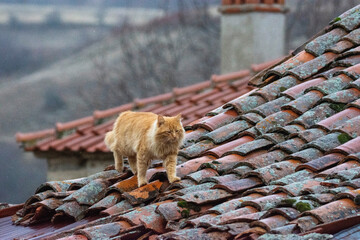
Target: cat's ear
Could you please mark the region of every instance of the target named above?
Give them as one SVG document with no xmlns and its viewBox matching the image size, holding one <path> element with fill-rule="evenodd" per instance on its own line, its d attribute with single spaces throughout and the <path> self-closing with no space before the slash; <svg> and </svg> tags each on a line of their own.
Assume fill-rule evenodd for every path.
<svg viewBox="0 0 360 240">
<path fill-rule="evenodd" d="M 163 116 L 162 115 L 158 115 L 158 125 L 159 127 L 165 123 L 165 120 Z"/>
<path fill-rule="evenodd" d="M 175 116 L 176 120 L 178 120 L 180 122 L 182 119 L 181 113 L 179 113 L 179 114 Z"/>
</svg>

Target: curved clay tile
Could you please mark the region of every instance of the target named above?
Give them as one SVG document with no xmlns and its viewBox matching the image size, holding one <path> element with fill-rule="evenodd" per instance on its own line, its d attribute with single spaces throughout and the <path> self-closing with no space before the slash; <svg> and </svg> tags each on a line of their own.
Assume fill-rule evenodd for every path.
<svg viewBox="0 0 360 240">
<path fill-rule="evenodd" d="M 203 156 L 201 157 L 192 159 L 192 160 L 187 161 L 184 163 L 176 167 L 177 171 L 177 176 L 182 177 L 183 177 L 193 172 L 196 172 L 199 168 L 201 164 L 213 161 L 215 158 L 211 156 Z"/>
<path fill-rule="evenodd" d="M 324 53 L 327 48 L 331 47 L 337 43 L 340 39 L 342 37 L 346 35 L 347 33 L 346 31 L 340 28 L 335 28 L 330 31 L 318 37 L 310 42 L 305 46 L 305 50 L 310 53 L 316 56 L 318 56 Z"/>
<path fill-rule="evenodd" d="M 211 80 L 207 80 L 209 81 L 206 81 L 192 85 L 187 87 L 179 88 L 173 88 L 173 92 L 175 96 L 183 95 L 184 94 L 198 91 L 211 86 Z"/>
<path fill-rule="evenodd" d="M 265 79 L 272 75 L 275 75 L 280 77 L 284 76 L 285 72 L 295 67 L 303 64 L 315 58 L 313 55 L 305 51 L 301 51 L 295 56 L 291 58 L 285 62 L 277 66 L 272 69 L 268 70 L 266 74 L 264 75 L 263 79 Z"/>
<path fill-rule="evenodd" d="M 90 215 L 98 214 L 101 211 L 109 208 L 120 202 L 121 198 L 121 194 L 118 192 L 113 192 L 111 193 L 96 203 L 94 204 L 88 209 L 88 213 L 90 213 Z"/>
<path fill-rule="evenodd" d="M 143 107 L 148 104 L 160 102 L 168 100 L 172 98 L 173 96 L 173 94 L 171 93 L 167 93 L 159 95 L 158 95 L 154 97 L 145 98 L 141 99 L 134 99 L 134 103 L 136 107 Z"/>
<path fill-rule="evenodd" d="M 90 117 L 86 117 L 72 121 L 64 123 L 59 123 L 61 122 L 56 123 L 56 130 L 60 132 L 63 131 L 75 128 L 85 124 L 93 123 L 94 119 L 92 116 L 88 116 Z"/>
<path fill-rule="evenodd" d="M 354 47 L 354 45 L 351 41 L 345 40 L 341 40 L 334 45 L 329 47 L 324 51 L 328 52 L 332 52 L 338 54 L 340 54 Z"/>
<path fill-rule="evenodd" d="M 56 133 L 55 129 L 47 129 L 40 131 L 36 132 L 26 133 L 19 133 L 21 132 L 16 133 L 15 138 L 16 136 L 16 141 L 20 142 L 29 141 L 41 138 L 43 138 L 47 137 L 52 136 Z"/>
<path fill-rule="evenodd" d="M 236 72 L 219 75 L 215 75 L 215 74 L 211 76 L 211 80 L 215 83 L 218 83 L 226 81 L 231 81 L 246 77 L 246 76 L 250 75 L 250 71 L 248 70 L 241 70 Z"/>
<path fill-rule="evenodd" d="M 217 189 L 223 189 L 231 193 L 236 193 L 243 192 L 254 187 L 256 187 L 264 184 L 263 183 L 260 179 L 259 179 L 255 177 L 251 177 L 249 178 L 245 178 L 238 180 L 228 182 L 221 184 L 217 184 L 212 188 Z"/>
<path fill-rule="evenodd" d="M 323 153 L 319 150 L 315 148 L 308 148 L 306 149 L 305 149 L 295 153 L 293 153 L 287 157 L 283 158 L 286 160 L 291 159 L 298 160 L 304 163 L 317 159 L 323 156 Z"/>
<path fill-rule="evenodd" d="M 309 61 L 290 70 L 286 71 L 286 73 L 295 77 L 299 80 L 303 81 L 308 78 L 320 72 L 326 67 L 339 55 L 331 52 L 327 52 L 319 56 L 314 59 Z"/>
<path fill-rule="evenodd" d="M 267 231 L 271 231 L 271 230 L 285 225 L 290 221 L 283 216 L 279 215 L 276 215 L 269 217 L 256 221 L 252 222 L 250 225 L 251 227 L 255 227 L 257 226 L 263 228 Z"/>
<path fill-rule="evenodd" d="M 352 200 L 348 199 L 341 199 L 343 200 L 338 200 L 327 204 L 315 209 L 304 214 L 314 216 L 320 221 L 323 223 L 327 223 L 350 216 L 354 215 L 360 211 L 360 207 L 355 204 Z"/>
</svg>

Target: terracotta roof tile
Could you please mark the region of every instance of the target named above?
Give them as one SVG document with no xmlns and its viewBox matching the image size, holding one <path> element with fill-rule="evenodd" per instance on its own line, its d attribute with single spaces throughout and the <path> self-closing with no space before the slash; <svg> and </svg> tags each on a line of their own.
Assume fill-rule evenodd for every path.
<svg viewBox="0 0 360 240">
<path fill-rule="evenodd" d="M 338 146 L 342 144 L 340 135 L 342 134 L 338 133 L 331 133 L 329 134 L 324 136 L 310 142 L 303 146 L 303 149 L 305 149 L 309 147 L 315 148 L 323 152 L 327 152 Z"/>
<path fill-rule="evenodd" d="M 296 77 L 296 78 L 300 80 L 304 80 L 311 76 L 312 76 L 317 73 L 318 73 L 333 61 L 338 55 L 334 53 L 330 52 L 327 52 L 312 60 L 292 69 L 287 71 L 286 74 L 289 74 Z"/>
<path fill-rule="evenodd" d="M 193 184 L 194 185 L 190 186 L 181 189 L 177 191 L 176 190 L 175 197 L 180 196 L 182 196 L 188 193 L 190 193 L 200 191 L 205 191 L 210 189 L 216 184 L 212 182 L 208 182 L 199 184 L 195 183 L 197 182 L 191 181 Z"/>
<path fill-rule="evenodd" d="M 226 199 L 231 196 L 231 194 L 221 189 L 210 189 L 212 190 L 202 191 L 198 191 L 194 193 L 189 193 L 182 196 L 178 198 L 180 200 L 194 203 L 199 204 L 206 204 Z"/>
<path fill-rule="evenodd" d="M 259 106 L 266 102 L 265 101 L 262 97 L 258 96 L 255 96 L 245 97 L 242 96 L 236 99 L 235 99 L 224 105 L 224 108 L 231 107 L 235 109 L 238 113 L 243 113 L 248 111 L 258 106 Z"/>
<path fill-rule="evenodd" d="M 318 84 L 323 82 L 326 79 L 322 77 L 319 77 L 299 84 L 288 89 L 282 92 L 281 95 L 284 95 L 289 97 L 293 99 L 295 99 L 301 96 L 304 92 L 304 91 L 310 87 L 318 85 Z"/>
<path fill-rule="evenodd" d="M 285 62 L 271 69 L 264 75 L 264 79 L 268 78 L 269 76 L 274 75 L 281 77 L 283 77 L 285 73 L 285 72 L 289 70 L 305 63 L 315 58 L 313 55 L 305 51 L 301 51 L 295 56 L 291 58 Z"/>
<path fill-rule="evenodd" d="M 359 212 L 360 208 L 359 206 L 355 205 L 355 203 L 351 200 L 347 199 L 343 199 L 341 200 L 335 201 L 308 212 L 307 214 L 314 216 L 320 221 L 323 223 L 326 223 L 334 221 L 345 217 L 354 215 Z"/>
<path fill-rule="evenodd" d="M 218 175 L 217 171 L 211 168 L 207 168 L 190 174 L 184 177 L 184 178 L 188 178 L 198 183 L 200 183 L 200 181 L 206 178 L 209 178 L 214 176 L 218 176 Z"/>
<path fill-rule="evenodd" d="M 283 105 L 288 104 L 286 103 L 290 102 L 290 99 L 286 97 L 281 97 L 279 98 L 278 98 L 269 102 L 265 103 L 260 106 L 259 106 L 254 109 L 249 111 L 250 112 L 256 113 L 260 115 L 265 118 L 266 117 L 270 115 L 279 111 Z"/>
<path fill-rule="evenodd" d="M 340 126 L 335 129 L 332 130 L 334 131 L 338 131 L 344 133 L 353 138 L 360 136 L 359 127 L 358 127 L 360 123 L 360 116 L 358 116 L 353 118 L 352 118 L 347 121 Z"/>
<path fill-rule="evenodd" d="M 297 124 L 301 125 L 306 128 L 308 128 L 325 119 L 331 116 L 336 113 L 336 110 L 332 109 L 330 105 L 330 103 L 323 103 L 319 105 L 318 105 L 311 109 L 306 112 L 293 121 L 292 124 Z"/>
<path fill-rule="evenodd" d="M 286 141 L 280 143 L 274 146 L 274 147 L 270 149 L 273 150 L 279 149 L 285 152 L 290 154 L 293 153 L 297 152 L 301 149 L 305 142 L 305 141 L 299 138 L 293 138 Z"/>
<path fill-rule="evenodd" d="M 303 150 L 302 150 L 292 154 L 285 158 L 283 159 L 291 159 L 298 160 L 302 162 L 306 162 L 311 161 L 311 160 L 320 158 L 323 154 L 321 151 L 315 148 L 308 148 Z"/>
<path fill-rule="evenodd" d="M 346 68 L 345 66 L 334 66 L 334 67 L 324 71 L 324 72 L 319 73 L 313 77 L 319 78 L 322 77 L 326 79 L 329 79 L 335 76 L 340 74 L 342 70 Z"/>
<path fill-rule="evenodd" d="M 227 152 L 227 154 L 237 154 L 243 156 L 247 156 L 245 155 L 249 154 L 258 150 L 265 149 L 273 145 L 274 145 L 273 142 L 270 141 L 265 139 L 259 139 L 257 140 L 256 140 L 242 144 L 243 145 L 238 146 Z"/>
<path fill-rule="evenodd" d="M 351 154 L 355 154 L 359 152 L 360 152 L 360 137 L 356 137 L 358 138 L 355 138 L 346 142 L 339 146 L 333 149 L 331 152 L 338 152 L 342 153 L 346 155 Z"/>
<path fill-rule="evenodd" d="M 312 172 L 306 169 L 306 170 L 297 171 L 294 173 L 288 175 L 280 179 L 270 182 L 270 184 L 275 185 L 287 185 L 298 182 L 300 178 L 302 180 L 307 180 L 312 178 L 315 174 Z M 269 192 L 275 192 L 277 188 L 274 189 Z"/>
<path fill-rule="evenodd" d="M 277 193 L 279 194 L 275 194 L 262 197 L 252 200 L 248 201 L 244 201 L 242 204 L 242 206 L 251 206 L 255 208 L 259 211 L 265 211 L 270 209 L 273 208 L 284 199 L 288 196 L 284 193 Z"/>
<path fill-rule="evenodd" d="M 271 182 L 272 181 L 277 180 L 290 174 L 295 172 L 295 168 L 300 164 L 300 162 L 295 160 L 287 160 L 282 162 L 274 163 L 273 164 L 251 171 L 244 175 L 247 176 L 256 176 L 260 178 L 263 182 L 267 184 Z"/>
<path fill-rule="evenodd" d="M 256 130 L 262 134 L 266 133 L 275 129 L 279 127 L 282 127 L 286 125 L 297 118 L 299 115 L 290 110 L 282 110 L 271 115 L 262 120 L 255 125 Z"/>
<path fill-rule="evenodd" d="M 326 176 L 330 174 L 337 173 L 337 172 L 345 170 L 351 168 L 355 168 L 360 166 L 360 163 L 356 161 L 348 161 L 346 162 L 331 168 L 324 171 L 320 172 L 318 176 Z"/>
<path fill-rule="evenodd" d="M 267 211 L 248 213 L 249 214 L 244 214 L 243 211 L 244 210 L 251 208 L 253 208 L 249 206 L 247 206 L 245 207 L 240 209 L 233 212 L 234 216 L 225 216 L 221 218 L 219 224 L 223 224 L 236 223 L 244 222 L 251 223 L 251 222 L 259 220 L 266 212 Z M 225 215 L 230 215 L 228 214 L 222 214 Z"/>
<path fill-rule="evenodd" d="M 350 41 L 346 40 L 342 40 L 336 43 L 336 44 L 332 46 L 327 48 L 326 51 L 331 52 L 338 54 L 342 53 L 354 47 L 354 44 Z"/>
<path fill-rule="evenodd" d="M 96 213 L 109 208 L 113 206 L 119 202 L 121 198 L 121 194 L 117 192 L 113 192 L 111 193 L 96 203 L 89 208 L 88 211 L 90 211 L 94 213 Z"/>
<path fill-rule="evenodd" d="M 212 149 L 207 151 L 207 155 L 208 154 L 212 155 L 218 158 L 222 156 L 226 153 L 238 146 L 240 146 L 246 143 L 252 142 L 254 139 L 253 137 L 249 136 L 244 136 L 240 138 L 224 144 L 213 148 Z"/>
<path fill-rule="evenodd" d="M 132 208 L 132 205 L 126 200 L 121 200 L 121 201 L 101 212 L 102 215 L 116 215 L 126 211 Z"/>
<path fill-rule="evenodd" d="M 280 150 L 276 150 L 274 151 L 268 152 L 261 154 L 261 155 L 250 158 L 245 161 L 243 161 L 240 163 L 238 164 L 241 165 L 248 166 L 254 169 L 259 168 L 261 168 L 280 161 L 286 157 L 287 155 L 286 153 Z"/>
<path fill-rule="evenodd" d="M 224 125 L 226 125 L 236 119 L 237 115 L 236 111 L 235 111 L 231 109 L 225 112 L 219 114 L 196 124 L 197 127 L 201 127 L 210 131 L 214 130 Z"/>
<path fill-rule="evenodd" d="M 265 231 L 269 231 L 276 228 L 286 225 L 289 221 L 284 217 L 280 215 L 277 215 L 269 217 L 256 221 L 252 222 L 251 225 L 253 227 L 258 226 L 263 228 L 267 230 Z"/>
<path fill-rule="evenodd" d="M 321 128 L 312 128 L 310 129 L 309 129 L 297 132 L 290 135 L 291 139 L 292 138 L 296 137 L 301 139 L 305 141 L 306 142 L 310 142 L 319 138 L 322 137 L 327 134 L 327 131 L 325 129 Z"/>
<path fill-rule="evenodd" d="M 252 125 L 246 121 L 242 120 L 240 121 L 235 121 L 231 123 L 221 127 L 204 135 L 199 139 L 202 140 L 210 140 L 214 142 L 215 144 L 219 144 L 231 139 L 244 130 L 250 128 Z"/>
<path fill-rule="evenodd" d="M 360 29 L 356 29 L 354 30 L 342 38 L 349 41 L 353 43 L 353 44 L 360 45 Z"/>
<path fill-rule="evenodd" d="M 211 149 L 216 146 L 212 141 L 207 140 L 203 140 L 201 141 L 196 143 L 190 146 L 179 151 L 179 155 L 189 159 L 192 158 L 201 156 L 203 154 L 210 149 Z"/>
<path fill-rule="evenodd" d="M 360 76 L 360 64 L 356 64 L 356 65 L 350 67 L 342 70 L 341 73 L 343 73 L 348 76 L 355 80 L 359 78 Z"/>
<path fill-rule="evenodd" d="M 279 94 L 284 91 L 298 84 L 298 83 L 297 79 L 292 76 L 286 76 L 259 89 L 252 93 L 251 95 L 256 96 L 260 96 L 269 101 L 276 99 Z"/>
<path fill-rule="evenodd" d="M 281 109 L 286 110 L 290 110 L 300 115 L 312 108 L 323 96 L 323 94 L 321 92 L 317 91 L 310 91 L 302 96 L 288 103 L 281 107 Z"/>
<path fill-rule="evenodd" d="M 155 198 L 159 195 L 160 189 L 164 183 L 159 181 L 160 180 L 155 180 L 157 181 L 152 182 L 141 187 L 133 190 L 129 192 L 124 192 L 122 195 L 129 203 L 133 205 L 137 205 L 147 201 L 149 201 Z"/>
<path fill-rule="evenodd" d="M 231 193 L 238 193 L 243 192 L 249 189 L 257 186 L 262 185 L 262 181 L 257 178 L 246 178 L 238 180 L 237 180 L 224 183 L 220 184 L 216 184 L 213 188 L 216 188 L 223 189 Z"/>
<path fill-rule="evenodd" d="M 336 153 L 332 154 L 329 154 L 322 157 L 320 157 L 308 162 L 297 167 L 297 170 L 304 169 L 308 169 L 312 171 L 317 172 L 321 171 L 325 169 L 333 166 L 340 162 L 345 156 L 341 154 L 337 154 Z"/>
<path fill-rule="evenodd" d="M 317 38 L 310 42 L 305 46 L 305 50 L 315 56 L 318 56 L 324 53 L 327 48 L 332 46 L 339 41 L 341 37 L 345 36 L 347 33 L 346 31 L 340 28 L 335 28 L 329 32 L 318 37 Z"/>
<path fill-rule="evenodd" d="M 359 26 L 360 19 L 358 15 L 357 9 L 355 9 L 356 7 L 352 8 L 354 9 L 348 10 L 352 12 L 348 14 L 350 15 L 344 16 L 339 16 L 340 20 L 336 22 L 333 26 L 338 26 L 343 28 L 348 31 L 350 31 L 354 29 L 358 26 Z"/>
<path fill-rule="evenodd" d="M 337 61 L 336 64 L 339 66 L 349 67 L 354 66 L 360 63 L 360 56 L 356 54 L 358 54 L 358 50 L 356 51 L 352 51 L 350 50 L 346 52 L 341 55 L 345 57 Z"/>
</svg>

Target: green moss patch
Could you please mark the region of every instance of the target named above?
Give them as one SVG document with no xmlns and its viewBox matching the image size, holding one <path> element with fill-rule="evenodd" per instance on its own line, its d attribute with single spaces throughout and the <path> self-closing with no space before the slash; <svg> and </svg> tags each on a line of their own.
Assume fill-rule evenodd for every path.
<svg viewBox="0 0 360 240">
<path fill-rule="evenodd" d="M 182 217 L 184 218 L 188 218 L 190 215 L 190 211 L 192 210 L 196 212 L 200 212 L 201 208 L 197 204 L 185 201 L 178 201 L 177 206 L 183 209 L 180 211 L 179 211 Z"/>
<path fill-rule="evenodd" d="M 342 103 L 331 103 L 329 107 L 335 111 L 338 112 L 340 112 L 344 110 L 346 106 L 346 104 Z"/>
<path fill-rule="evenodd" d="M 342 144 L 343 144 L 349 141 L 350 139 L 351 141 L 351 137 L 347 134 L 345 133 L 342 133 L 337 137 L 339 142 Z"/>
<path fill-rule="evenodd" d="M 290 199 L 285 199 L 281 201 L 281 204 L 292 206 L 293 206 L 293 205 L 296 201 L 296 199 L 292 199 L 288 198 Z"/>
<path fill-rule="evenodd" d="M 296 209 L 300 212 L 308 211 L 312 209 L 312 206 L 307 202 L 303 202 L 299 201 L 301 202 L 297 202 L 295 206 Z"/>
<path fill-rule="evenodd" d="M 218 168 L 212 163 L 207 162 L 207 163 L 200 164 L 202 165 L 198 168 L 201 169 L 211 168 L 215 170 Z"/>
<path fill-rule="evenodd" d="M 279 88 L 280 92 L 283 92 L 287 90 L 287 88 L 282 86 Z"/>
</svg>

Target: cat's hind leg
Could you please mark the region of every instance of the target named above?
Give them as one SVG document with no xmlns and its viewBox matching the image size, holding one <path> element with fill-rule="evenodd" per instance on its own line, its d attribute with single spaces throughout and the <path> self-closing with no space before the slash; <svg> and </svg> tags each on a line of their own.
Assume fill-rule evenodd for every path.
<svg viewBox="0 0 360 240">
<path fill-rule="evenodd" d="M 114 156 L 115 164 L 115 169 L 120 172 L 123 172 L 123 157 L 120 151 L 116 150 L 113 152 Z"/>
<path fill-rule="evenodd" d="M 147 158 L 146 154 L 138 153 L 136 162 L 137 168 L 138 186 L 140 187 L 147 184 L 146 175 L 147 170 L 149 166 L 150 161 Z"/>
<path fill-rule="evenodd" d="M 137 174 L 137 170 L 136 157 L 132 156 L 133 157 L 128 157 L 128 159 L 129 165 L 133 174 L 135 175 Z"/>
</svg>

